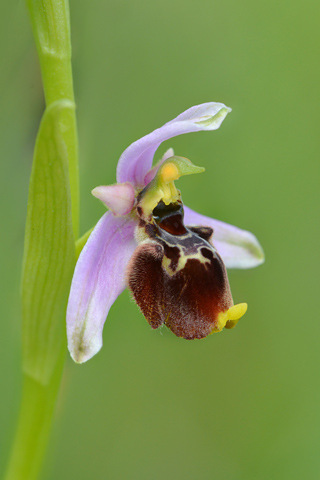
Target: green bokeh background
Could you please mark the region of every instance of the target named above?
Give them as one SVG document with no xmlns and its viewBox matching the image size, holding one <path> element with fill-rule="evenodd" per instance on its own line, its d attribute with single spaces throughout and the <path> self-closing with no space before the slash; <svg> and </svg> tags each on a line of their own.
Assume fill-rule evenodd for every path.
<svg viewBox="0 0 320 480">
<path fill-rule="evenodd" d="M 255 232 L 266 252 L 266 264 L 254 270 L 229 272 L 235 302 L 248 301 L 249 310 L 236 329 L 199 341 L 189 342 L 176 338 L 168 330 L 152 331 L 126 291 L 111 309 L 104 331 L 104 347 L 96 357 L 81 367 L 67 360 L 49 453 L 43 474 L 43 480 L 69 479 L 88 480 L 170 480 L 217 479 L 221 480 L 318 479 L 320 475 L 319 436 L 320 409 L 319 364 L 320 327 L 318 302 L 319 292 L 319 101 L 320 69 L 319 26 L 320 4 L 314 0 L 296 1 L 185 1 L 71 0 L 71 13 L 74 77 L 79 127 L 81 190 L 81 230 L 82 234 L 96 222 L 105 209 L 89 193 L 96 185 L 115 183 L 115 167 L 120 154 L 131 143 L 195 104 L 210 101 L 221 101 L 234 108 L 219 131 L 180 136 L 160 146 L 157 158 L 171 145 L 177 154 L 190 158 L 194 163 L 206 167 L 206 174 L 183 178 L 179 183 L 185 203 L 198 211 Z M 20 395 L 20 326 L 19 287 L 28 186 L 34 143 L 44 105 L 38 61 L 24 3 L 2 2 L 0 20 L 0 75 L 1 228 L 0 421 L 0 467 L 3 471 L 12 438 Z"/>
</svg>

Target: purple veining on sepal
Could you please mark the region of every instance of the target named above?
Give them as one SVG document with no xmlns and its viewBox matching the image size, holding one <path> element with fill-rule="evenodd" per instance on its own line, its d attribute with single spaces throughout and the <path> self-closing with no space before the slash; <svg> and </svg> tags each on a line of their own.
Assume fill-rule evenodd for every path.
<svg viewBox="0 0 320 480">
<path fill-rule="evenodd" d="M 117 181 L 120 183 L 129 182 L 136 186 L 143 187 L 145 176 L 151 168 L 154 154 L 161 143 L 169 139 L 182 134 L 204 130 L 214 130 L 218 128 L 227 114 L 232 110 L 221 103 L 206 103 L 192 107 L 184 112 L 174 119 L 133 143 L 124 151 L 119 160 L 117 170 Z"/>
<path fill-rule="evenodd" d="M 264 254 L 261 246 L 256 237 L 250 232 L 231 225 L 226 223 L 200 214 L 185 206 L 184 208 L 185 214 L 184 221 L 186 226 L 210 226 L 214 231 L 212 241 L 213 244 L 222 258 L 227 268 L 231 268 L 246 269 L 256 267 L 264 262 Z"/>
<path fill-rule="evenodd" d="M 127 183 L 105 186 L 100 186 L 93 189 L 91 193 L 97 198 L 103 202 L 112 212 L 115 216 L 122 215 L 126 215 L 130 213 L 134 205 L 135 197 L 135 192 L 134 188 L 131 184 L 127 182 Z"/>
<path fill-rule="evenodd" d="M 102 345 L 102 331 L 109 309 L 116 299 L 125 288 L 125 271 L 128 263 L 137 245 L 134 239 L 135 222 L 127 217 L 118 218 L 107 212 L 99 221 L 89 238 L 78 260 L 73 278 L 67 311 L 67 327 L 68 345 L 72 358 L 79 363 L 85 362 L 98 352 Z"/>
</svg>

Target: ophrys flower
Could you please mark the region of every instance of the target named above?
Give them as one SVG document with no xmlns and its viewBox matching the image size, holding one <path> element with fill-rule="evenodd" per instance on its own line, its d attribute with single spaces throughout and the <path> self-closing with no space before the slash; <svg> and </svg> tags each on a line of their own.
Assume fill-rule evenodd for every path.
<svg viewBox="0 0 320 480">
<path fill-rule="evenodd" d="M 231 109 L 220 103 L 207 103 L 189 109 L 168 123 L 132 144 L 122 154 L 118 163 L 116 185 L 98 187 L 91 192 L 106 204 L 110 211 L 103 216 L 94 229 L 81 253 L 74 273 L 67 312 L 67 327 L 69 350 L 74 360 L 81 363 L 87 360 L 99 351 L 102 345 L 102 330 L 110 307 L 125 287 L 129 286 L 137 303 L 153 328 L 165 324 L 177 335 L 188 339 L 205 337 L 210 333 L 234 326 L 246 310 L 246 303 L 234 306 L 225 266 L 231 268 L 248 268 L 256 266 L 263 262 L 263 252 L 255 236 L 251 233 L 201 215 L 182 205 L 181 195 L 173 182 L 182 175 L 203 171 L 184 158 L 175 156 L 171 148 L 156 166 L 152 168 L 153 155 L 162 142 L 180 134 L 204 130 L 216 130 Z"/>
</svg>

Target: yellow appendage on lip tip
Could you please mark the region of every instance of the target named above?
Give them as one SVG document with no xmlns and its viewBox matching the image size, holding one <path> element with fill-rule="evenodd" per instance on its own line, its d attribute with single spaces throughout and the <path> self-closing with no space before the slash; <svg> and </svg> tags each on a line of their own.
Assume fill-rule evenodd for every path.
<svg viewBox="0 0 320 480">
<path fill-rule="evenodd" d="M 227 314 L 228 312 L 228 320 L 239 320 L 246 312 L 248 307 L 247 303 L 243 303 L 235 305 L 228 309 Z"/>
<path fill-rule="evenodd" d="M 212 333 L 216 332 L 220 332 L 224 327 L 229 329 L 234 327 L 242 316 L 246 313 L 248 307 L 247 303 L 241 303 L 230 307 L 227 311 L 219 313 L 217 320 L 216 325 L 212 332 Z"/>
</svg>

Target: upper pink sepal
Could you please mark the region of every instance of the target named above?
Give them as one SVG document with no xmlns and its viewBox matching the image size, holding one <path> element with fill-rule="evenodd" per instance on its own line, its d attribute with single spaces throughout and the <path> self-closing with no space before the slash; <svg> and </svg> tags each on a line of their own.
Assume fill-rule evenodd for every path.
<svg viewBox="0 0 320 480">
<path fill-rule="evenodd" d="M 127 182 L 127 183 L 105 186 L 99 186 L 92 190 L 92 194 L 106 205 L 109 210 L 111 210 L 114 215 L 126 215 L 130 213 L 133 208 L 135 199 L 135 192 L 134 188 L 131 184 Z"/>
<path fill-rule="evenodd" d="M 223 120 L 231 109 L 220 103 L 211 102 L 192 107 L 185 111 L 169 122 L 133 143 L 123 152 L 119 160 L 117 168 L 117 181 L 121 183 L 129 181 L 136 187 L 143 188 L 145 185 L 144 180 L 146 175 L 151 168 L 154 155 L 161 143 L 169 139 L 179 135 L 194 132 L 207 130 L 214 130 L 220 127 Z"/>
</svg>

